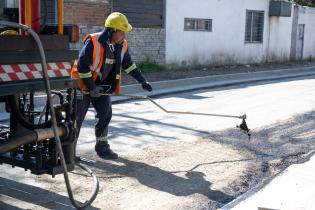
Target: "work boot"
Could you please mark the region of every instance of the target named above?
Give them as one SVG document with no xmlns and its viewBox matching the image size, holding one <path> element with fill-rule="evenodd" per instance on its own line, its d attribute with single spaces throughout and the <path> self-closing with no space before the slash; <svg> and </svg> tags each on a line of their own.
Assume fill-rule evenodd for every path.
<svg viewBox="0 0 315 210">
<path fill-rule="evenodd" d="M 97 154 L 100 158 L 111 160 L 116 159 L 118 158 L 118 154 L 114 152 L 110 149 L 110 144 L 109 146 L 108 142 L 104 142 L 98 141 L 95 146 L 95 150 Z"/>
</svg>

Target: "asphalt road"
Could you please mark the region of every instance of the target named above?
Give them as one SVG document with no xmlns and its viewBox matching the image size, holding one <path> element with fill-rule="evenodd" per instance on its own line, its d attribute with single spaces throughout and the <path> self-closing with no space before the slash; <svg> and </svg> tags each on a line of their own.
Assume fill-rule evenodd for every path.
<svg viewBox="0 0 315 210">
<path fill-rule="evenodd" d="M 252 143 L 264 143 L 260 139 L 264 132 L 270 132 L 269 128 L 282 121 L 292 118 L 303 118 L 313 114 L 312 112 L 315 107 L 315 92 L 313 91 L 315 87 L 315 77 L 309 77 L 296 80 L 285 80 L 266 83 L 262 82 L 212 90 L 206 90 L 170 95 L 154 100 L 168 110 L 237 115 L 247 114 L 248 118 L 247 123 L 253 134 L 252 139 Z M 113 117 L 110 126 L 110 142 L 114 150 L 123 155 L 129 155 L 144 147 L 164 143 L 190 140 L 196 140 L 202 137 L 208 137 L 222 131 L 230 130 L 238 139 L 238 141 L 247 141 L 246 135 L 244 135 L 235 128 L 237 124 L 241 124 L 241 120 L 235 119 L 201 116 L 173 114 L 165 113 L 150 102 L 148 101 L 136 101 L 128 103 L 118 104 L 113 106 Z M 95 122 L 93 108 L 87 115 L 79 140 L 78 151 L 81 155 L 86 152 L 90 153 L 94 146 L 95 141 L 94 132 L 94 126 Z M 274 127 L 273 132 L 284 127 Z"/>
<path fill-rule="evenodd" d="M 80 136 L 77 150 L 80 155 L 97 161 L 96 165 L 90 165 L 101 179 L 101 191 L 91 209 L 215 209 L 229 202 L 258 183 L 273 176 L 315 148 L 314 116 L 315 98 L 315 76 L 290 80 L 286 80 L 239 85 L 220 89 L 204 90 L 184 93 L 157 98 L 156 102 L 169 110 L 238 115 L 247 114 L 247 122 L 252 134 L 250 142 L 246 135 L 235 127 L 242 122 L 238 119 L 169 114 L 163 112 L 148 101 L 137 101 L 113 105 L 113 117 L 110 128 L 110 145 L 122 157 L 117 161 L 105 161 L 95 157 L 94 116 L 93 108 L 89 111 Z M 6 166 L 0 166 L 1 171 L 0 194 L 0 209 L 67 209 L 71 208 L 67 198 L 62 176 L 52 179 L 48 176 L 35 177 L 18 169 L 10 169 Z M 75 171 L 71 176 L 78 200 L 82 200 L 88 196 L 90 180 L 82 175 L 80 171 Z"/>
</svg>

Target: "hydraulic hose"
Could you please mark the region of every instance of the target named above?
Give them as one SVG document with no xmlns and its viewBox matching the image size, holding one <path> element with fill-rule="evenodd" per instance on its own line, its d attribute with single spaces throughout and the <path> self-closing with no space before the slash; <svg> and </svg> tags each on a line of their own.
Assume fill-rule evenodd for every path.
<svg viewBox="0 0 315 210">
<path fill-rule="evenodd" d="M 44 29 L 47 23 L 48 9 L 47 4 L 47 0 L 42 0 L 43 4 L 43 7 L 41 8 L 44 8 L 44 15 L 40 29 L 40 31 L 41 33 Z"/>
<path fill-rule="evenodd" d="M 38 124 L 34 124 L 30 122 L 23 116 L 18 107 L 18 105 L 15 96 L 11 95 L 13 96 L 8 96 L 8 102 L 12 111 L 13 116 L 17 118 L 18 122 L 20 123 L 26 128 L 30 130 L 36 129 L 40 129 L 47 128 L 51 127 L 51 121 L 49 121 L 42 123 Z"/>
<path fill-rule="evenodd" d="M 61 165 L 63 169 L 65 182 L 70 200 L 73 206 L 78 209 L 84 209 L 90 205 L 95 199 L 99 190 L 99 184 L 98 180 L 96 176 L 90 169 L 83 165 L 79 163 L 76 164 L 92 176 L 94 181 L 93 190 L 91 195 L 89 199 L 82 204 L 78 203 L 74 198 L 69 179 L 68 172 L 63 152 L 60 138 L 58 134 L 58 130 L 55 113 L 54 109 L 52 108 L 50 110 L 51 115 L 51 119 L 54 133 L 54 135 L 59 153 Z M 43 47 L 39 37 L 33 30 L 26 26 L 22 24 L 15 23 L 4 21 L 0 21 L 0 25 L 8 26 L 21 29 L 29 33 L 34 39 L 38 47 L 40 54 L 41 61 L 41 65 L 43 70 L 43 79 L 44 79 L 49 106 L 53 107 L 53 103 L 52 98 L 49 78 L 47 68 L 46 59 Z"/>
<path fill-rule="evenodd" d="M 59 96 L 60 103 L 61 105 L 64 104 L 64 98 L 63 94 L 59 91 L 52 91 L 50 92 L 58 96 Z"/>
</svg>

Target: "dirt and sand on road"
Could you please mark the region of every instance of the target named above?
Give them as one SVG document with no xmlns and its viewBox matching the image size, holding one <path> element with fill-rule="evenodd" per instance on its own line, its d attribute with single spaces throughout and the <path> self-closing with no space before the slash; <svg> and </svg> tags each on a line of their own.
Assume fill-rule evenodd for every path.
<svg viewBox="0 0 315 210">
<path fill-rule="evenodd" d="M 301 122 L 295 117 L 295 121 L 285 122 L 259 131 L 254 129 L 251 142 L 236 129 L 214 133 L 207 138 L 191 141 L 176 142 L 147 147 L 129 156 L 122 156 L 116 161 L 107 161 L 100 159 L 93 154 L 86 157 L 95 160 L 95 164 L 89 165 L 99 178 L 100 182 L 100 193 L 90 209 L 204 209 L 217 209 L 258 184 L 263 182 L 274 176 L 291 164 L 299 162 L 308 152 L 315 148 L 314 140 L 309 141 L 315 134 L 310 127 L 295 134 Z M 33 189 L 25 186 L 25 190 L 33 194 L 33 198 L 26 199 L 27 202 L 36 205 L 29 205 L 29 209 L 70 209 L 71 205 L 67 198 L 63 177 L 62 174 L 53 179 L 47 175 L 33 177 L 36 185 L 48 192 L 48 196 L 37 190 L 31 191 Z M 77 169 L 69 174 L 76 199 L 83 201 L 89 196 L 93 180 L 80 170 Z M 311 113 L 304 118 L 303 123 L 311 125 L 309 120 L 313 119 L 315 113 Z M 18 183 L 15 189 L 21 189 Z M 265 139 L 268 134 L 269 140 Z"/>
<path fill-rule="evenodd" d="M 93 155 L 86 157 L 97 161 L 90 166 L 96 173 L 100 180 L 100 192 L 96 200 L 93 204 L 93 208 L 106 209 L 217 209 L 258 184 L 263 182 L 274 176 L 292 163 L 297 163 L 305 158 L 310 151 L 315 149 L 314 138 L 314 126 L 311 122 L 315 115 L 313 112 L 274 124 L 260 130 L 253 130 L 253 139 L 249 142 L 246 136 L 233 129 L 212 133 L 208 137 L 193 141 L 189 140 L 147 147 L 129 156 L 122 156 L 116 161 L 104 161 Z M 88 197 L 90 191 L 91 179 L 78 170 L 70 175 L 78 201 Z M 41 185 L 45 186 L 46 190 L 57 192 L 66 192 L 63 182 L 63 176 L 58 176 L 55 180 L 48 176 L 43 176 L 35 180 Z"/>
<path fill-rule="evenodd" d="M 93 206 L 102 209 L 211 209 L 215 209 L 232 200 L 238 195 L 247 189 L 256 182 L 257 176 L 261 176 L 261 165 L 253 155 L 247 151 L 239 151 L 231 146 L 224 145 L 204 139 L 193 142 L 181 142 L 161 145 L 153 147 L 147 147 L 131 157 L 121 157 L 116 161 L 105 161 L 94 156 L 88 157 L 98 162 L 90 166 L 96 173 L 99 178 L 101 187 L 100 192 Z M 78 196 L 78 200 L 82 200 L 89 195 L 89 187 L 92 183 L 90 178 L 83 176 L 80 171 L 76 171 L 70 175 L 74 187 L 74 191 Z M 63 176 L 58 176 L 55 180 L 48 176 L 42 176 L 36 180 L 41 185 L 45 186 L 46 190 L 57 192 L 66 192 L 63 183 Z"/>
</svg>

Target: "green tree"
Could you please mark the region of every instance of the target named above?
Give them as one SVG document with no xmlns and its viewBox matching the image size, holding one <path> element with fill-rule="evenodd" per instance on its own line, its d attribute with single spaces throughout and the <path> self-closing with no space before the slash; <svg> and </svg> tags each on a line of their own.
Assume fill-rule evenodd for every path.
<svg viewBox="0 0 315 210">
<path fill-rule="evenodd" d="M 315 7 L 315 0 L 295 0 L 295 4 L 296 3 L 303 6 Z"/>
</svg>

